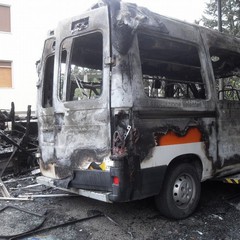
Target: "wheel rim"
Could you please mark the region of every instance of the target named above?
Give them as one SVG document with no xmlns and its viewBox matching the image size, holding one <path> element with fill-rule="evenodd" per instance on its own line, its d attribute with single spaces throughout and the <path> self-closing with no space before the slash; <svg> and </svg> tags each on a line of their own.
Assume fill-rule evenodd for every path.
<svg viewBox="0 0 240 240">
<path fill-rule="evenodd" d="M 173 198 L 176 205 L 180 208 L 186 208 L 192 201 L 196 194 L 196 186 L 194 180 L 191 175 L 185 174 L 181 174 L 176 180 L 174 184 L 173 193 Z"/>
</svg>

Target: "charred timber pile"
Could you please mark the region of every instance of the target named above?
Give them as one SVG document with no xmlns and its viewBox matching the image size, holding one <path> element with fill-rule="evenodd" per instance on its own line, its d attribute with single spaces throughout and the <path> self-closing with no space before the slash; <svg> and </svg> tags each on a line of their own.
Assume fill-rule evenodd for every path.
<svg viewBox="0 0 240 240">
<path fill-rule="evenodd" d="M 31 116 L 31 106 L 28 106 L 27 112 L 26 116 L 17 116 L 15 113 L 15 107 L 13 102 L 11 105 L 11 110 L 0 110 L 0 178 L 5 174 L 13 173 L 16 175 L 24 172 L 35 167 L 36 165 L 35 153 L 37 150 L 38 145 L 37 136 L 37 123 L 36 118 Z"/>
</svg>

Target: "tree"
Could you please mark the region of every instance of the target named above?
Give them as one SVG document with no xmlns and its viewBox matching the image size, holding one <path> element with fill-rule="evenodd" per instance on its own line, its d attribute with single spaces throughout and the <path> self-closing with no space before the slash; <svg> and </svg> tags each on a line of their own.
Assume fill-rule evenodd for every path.
<svg viewBox="0 0 240 240">
<path fill-rule="evenodd" d="M 73 83 L 76 83 L 73 99 L 90 99 L 99 97 L 102 91 L 102 70 L 91 68 L 73 65 L 72 64 L 70 77 L 71 81 L 71 84 L 74 85 Z"/>
<path fill-rule="evenodd" d="M 240 37 L 240 0 L 220 0 L 222 7 L 222 31 L 225 33 L 239 37 Z M 233 68 L 228 74 L 224 73 L 216 76 L 217 90 L 223 93 L 223 99 L 227 100 L 236 101 L 240 101 L 240 79 L 239 70 L 237 73 Z M 209 0 L 206 3 L 206 8 L 204 14 L 200 20 L 194 22 L 210 28 L 218 30 L 218 0 Z M 220 90 L 220 84 L 219 86 L 220 80 L 223 87 Z M 232 57 L 227 56 L 229 60 Z M 239 61 L 235 59 L 236 64 Z M 232 64 L 236 68 L 237 65 Z M 235 57 L 236 59 L 236 54 Z"/>
<path fill-rule="evenodd" d="M 226 33 L 240 37 L 240 0 L 221 0 L 222 10 L 222 24 L 223 32 Z M 196 21 L 196 23 L 213 29 L 217 29 L 218 25 L 218 17 L 217 0 L 207 0 L 210 1 L 206 3 L 206 9 L 204 10 L 204 14 L 200 20 Z"/>
</svg>

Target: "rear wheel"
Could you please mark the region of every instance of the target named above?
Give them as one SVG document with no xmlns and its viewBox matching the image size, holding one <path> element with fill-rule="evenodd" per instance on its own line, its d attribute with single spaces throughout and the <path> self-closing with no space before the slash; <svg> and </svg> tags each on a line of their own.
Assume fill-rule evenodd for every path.
<svg viewBox="0 0 240 240">
<path fill-rule="evenodd" d="M 169 170 L 166 174 L 165 180 L 161 191 L 159 195 L 155 199 L 157 208 L 159 209 L 160 213 L 166 217 L 176 219 L 182 219 L 187 217 L 193 213 L 197 206 L 200 198 L 201 189 L 201 185 L 199 177 L 197 172 L 194 166 L 188 163 L 184 163 L 173 167 Z"/>
</svg>

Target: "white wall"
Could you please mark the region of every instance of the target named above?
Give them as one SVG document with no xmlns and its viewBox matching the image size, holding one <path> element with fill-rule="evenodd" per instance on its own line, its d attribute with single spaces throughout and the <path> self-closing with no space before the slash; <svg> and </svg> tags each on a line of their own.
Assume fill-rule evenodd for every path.
<svg viewBox="0 0 240 240">
<path fill-rule="evenodd" d="M 37 56 L 33 53 L 34 51 L 32 41 L 36 41 L 30 37 L 34 34 L 33 31 L 29 31 L 28 24 L 29 18 L 26 22 L 26 18 L 19 9 L 19 2 L 15 0 L 0 0 L 1 4 L 11 5 L 11 33 L 4 33 L 0 32 L 0 60 L 12 60 L 12 88 L 0 88 L 0 109 L 9 109 L 11 106 L 11 102 L 14 102 L 15 104 L 16 111 L 27 111 L 27 105 L 32 105 L 33 110 L 35 110 L 36 100 L 36 85 L 37 77 L 35 69 L 35 63 L 40 54 Z M 38 44 L 39 53 L 41 50 Z"/>
</svg>

